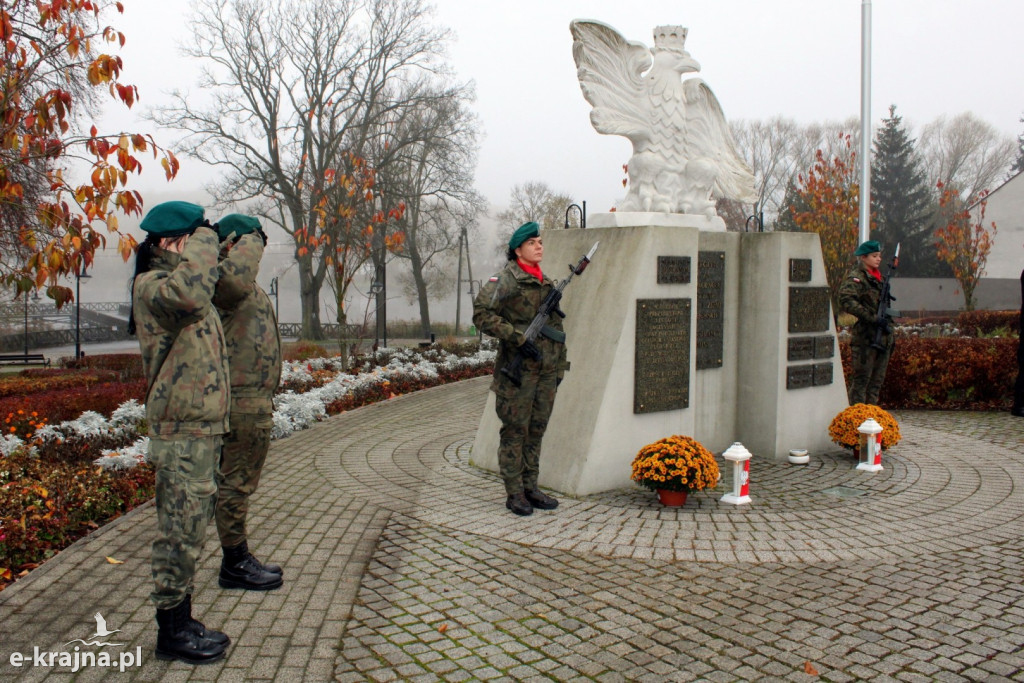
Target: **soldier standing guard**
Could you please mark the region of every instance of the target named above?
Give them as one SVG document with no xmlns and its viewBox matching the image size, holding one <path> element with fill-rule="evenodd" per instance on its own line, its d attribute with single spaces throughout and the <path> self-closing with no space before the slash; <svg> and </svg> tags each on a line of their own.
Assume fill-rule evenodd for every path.
<svg viewBox="0 0 1024 683">
<path fill-rule="evenodd" d="M 246 528 L 249 499 L 257 488 L 269 448 L 273 423 L 273 397 L 281 378 L 281 342 L 272 303 L 255 279 L 267 239 L 257 218 L 232 213 L 219 221 L 217 226 L 222 245 L 220 273 L 214 300 L 223 325 L 227 348 L 231 390 L 230 431 L 224 439 L 217 479 L 218 489 L 216 524 L 223 552 L 218 584 L 225 588 L 268 590 L 279 588 L 283 583 L 281 566 L 261 563 L 249 552 Z"/>
<path fill-rule="evenodd" d="M 194 204 L 176 201 L 157 205 L 146 215 L 140 226 L 148 235 L 138 248 L 132 286 L 132 306 L 128 331 L 138 336 L 147 384 L 146 411 L 150 440 L 148 457 L 155 467 L 157 535 L 152 547 L 152 570 L 155 586 L 150 596 L 157 609 L 156 658 L 203 664 L 223 658 L 229 639 L 224 633 L 206 628 L 190 614 L 195 568 L 214 509 L 216 492 L 215 475 L 223 436 L 228 430 L 229 389 L 226 351 L 221 322 L 212 303 L 218 272 L 218 236 L 204 217 L 204 209 Z"/>
<path fill-rule="evenodd" d="M 565 337 L 560 316 L 552 315 L 535 342 L 527 341 L 524 332 L 536 315 L 541 304 L 556 285 L 539 269 L 544 249 L 537 222 L 528 222 L 518 228 L 508 241 L 508 264 L 482 287 L 474 301 L 473 323 L 483 332 L 500 340 L 491 390 L 496 393 L 496 412 L 502 423 L 498 455 L 499 466 L 507 494 L 506 507 L 517 515 L 531 515 L 534 508 L 549 510 L 558 507 L 558 501 L 537 489 L 541 443 L 552 410 L 557 388 L 569 366 L 566 356 Z M 521 387 L 517 387 L 511 380 L 500 372 L 513 358 L 520 351 L 524 357 Z"/>
<path fill-rule="evenodd" d="M 839 305 L 842 310 L 855 316 L 857 320 L 852 331 L 851 345 L 853 378 L 849 391 L 849 401 L 851 405 L 859 403 L 877 404 L 889 360 L 895 341 L 890 321 L 885 321 L 879 343 L 876 347 L 876 335 L 879 325 L 878 317 L 879 303 L 882 291 L 882 275 L 880 269 L 882 260 L 880 243 L 873 239 L 861 244 L 855 252 L 860 262 L 850 270 L 841 284 L 839 294 Z"/>
</svg>

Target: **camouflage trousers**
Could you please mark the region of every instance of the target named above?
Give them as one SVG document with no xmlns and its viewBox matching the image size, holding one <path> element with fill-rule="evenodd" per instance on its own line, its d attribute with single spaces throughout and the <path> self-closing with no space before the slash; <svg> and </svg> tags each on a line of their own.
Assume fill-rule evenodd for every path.
<svg viewBox="0 0 1024 683">
<path fill-rule="evenodd" d="M 864 403 L 877 405 L 880 392 L 886 373 L 889 360 L 894 344 L 890 342 L 884 350 L 875 349 L 866 344 L 859 344 L 851 345 L 852 380 L 849 390 L 849 402 L 852 406 L 857 403 Z"/>
<path fill-rule="evenodd" d="M 498 454 L 499 469 L 504 482 L 507 495 L 513 495 L 537 487 L 541 444 L 555 400 L 558 374 L 553 369 L 547 372 L 523 372 L 522 386 L 518 388 L 506 380 L 499 382 L 495 388 L 496 398 L 496 413 L 502 423 Z"/>
<path fill-rule="evenodd" d="M 222 440 L 221 436 L 178 439 L 150 439 L 149 458 L 155 468 L 157 527 L 157 537 L 152 546 L 152 573 L 155 586 L 150 598 L 158 609 L 169 609 L 178 605 L 192 591 L 196 564 L 202 549 L 208 524 L 213 515 L 217 492 L 215 477 Z"/>
<path fill-rule="evenodd" d="M 247 414 L 232 412 L 230 416 L 231 431 L 225 437 L 220 458 L 220 465 L 217 477 L 218 496 L 216 510 L 216 524 L 221 544 L 225 547 L 234 547 L 247 540 L 246 523 L 249 506 L 249 499 L 258 486 L 269 448 L 272 426 L 272 417 L 268 415 Z"/>
</svg>

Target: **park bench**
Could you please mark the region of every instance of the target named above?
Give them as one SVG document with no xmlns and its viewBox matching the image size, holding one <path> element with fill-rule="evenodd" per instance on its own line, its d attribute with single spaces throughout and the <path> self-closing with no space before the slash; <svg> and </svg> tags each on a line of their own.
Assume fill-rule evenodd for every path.
<svg viewBox="0 0 1024 683">
<path fill-rule="evenodd" d="M 16 364 L 49 366 L 51 361 L 42 354 L 38 353 L 36 354 L 0 354 L 0 364 Z"/>
</svg>

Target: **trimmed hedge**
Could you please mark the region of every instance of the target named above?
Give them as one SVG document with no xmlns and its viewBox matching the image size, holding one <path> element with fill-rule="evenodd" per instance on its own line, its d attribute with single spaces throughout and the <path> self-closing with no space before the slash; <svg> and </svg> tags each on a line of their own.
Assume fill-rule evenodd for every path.
<svg viewBox="0 0 1024 683">
<path fill-rule="evenodd" d="M 1008 410 L 1011 406 L 1017 367 L 1016 357 L 1018 340 L 1014 338 L 974 338 L 970 337 L 924 338 L 899 336 L 896 342 L 879 399 L 881 406 L 888 409 Z M 850 351 L 847 341 L 840 344 L 847 386 L 851 380 Z"/>
<path fill-rule="evenodd" d="M 1019 335 L 1020 311 L 983 311 L 966 311 L 958 314 L 956 323 L 962 334 L 972 336 L 990 335 L 994 333 L 1014 333 Z"/>
</svg>

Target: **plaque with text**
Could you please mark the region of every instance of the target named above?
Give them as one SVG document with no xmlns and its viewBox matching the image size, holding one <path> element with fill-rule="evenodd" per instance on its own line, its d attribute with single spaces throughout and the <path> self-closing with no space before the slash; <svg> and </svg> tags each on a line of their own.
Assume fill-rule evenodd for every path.
<svg viewBox="0 0 1024 683">
<path fill-rule="evenodd" d="M 789 287 L 788 333 L 820 332 L 829 330 L 830 302 L 829 291 L 827 287 Z"/>
<path fill-rule="evenodd" d="M 657 284 L 689 284 L 691 281 L 691 260 L 689 256 L 658 256 L 657 265 Z"/>
<path fill-rule="evenodd" d="M 724 336 L 725 253 L 720 251 L 700 251 L 698 257 L 696 332 L 696 370 L 722 367 Z"/>
<path fill-rule="evenodd" d="M 669 299 L 637 299 L 636 305 L 635 356 L 634 379 L 634 413 L 648 413 L 688 408 L 689 391 L 691 298 L 673 298 Z"/>
<path fill-rule="evenodd" d="M 821 359 L 832 358 L 834 355 L 834 344 L 835 340 L 832 335 L 814 337 L 814 359 Z"/>
<path fill-rule="evenodd" d="M 811 259 L 790 259 L 790 265 L 789 282 L 810 282 L 812 274 L 812 263 Z"/>
<path fill-rule="evenodd" d="M 815 338 L 811 337 L 795 337 L 788 339 L 787 348 L 787 361 L 793 361 L 810 360 L 814 358 L 815 344 Z"/>
<path fill-rule="evenodd" d="M 813 376 L 812 381 L 814 386 L 821 386 L 831 384 L 833 380 L 833 365 L 830 361 L 829 363 L 817 363 L 812 365 L 813 371 Z"/>
<path fill-rule="evenodd" d="M 813 386 L 814 373 L 812 365 L 798 365 L 787 367 L 787 390 L 805 388 Z"/>
</svg>

